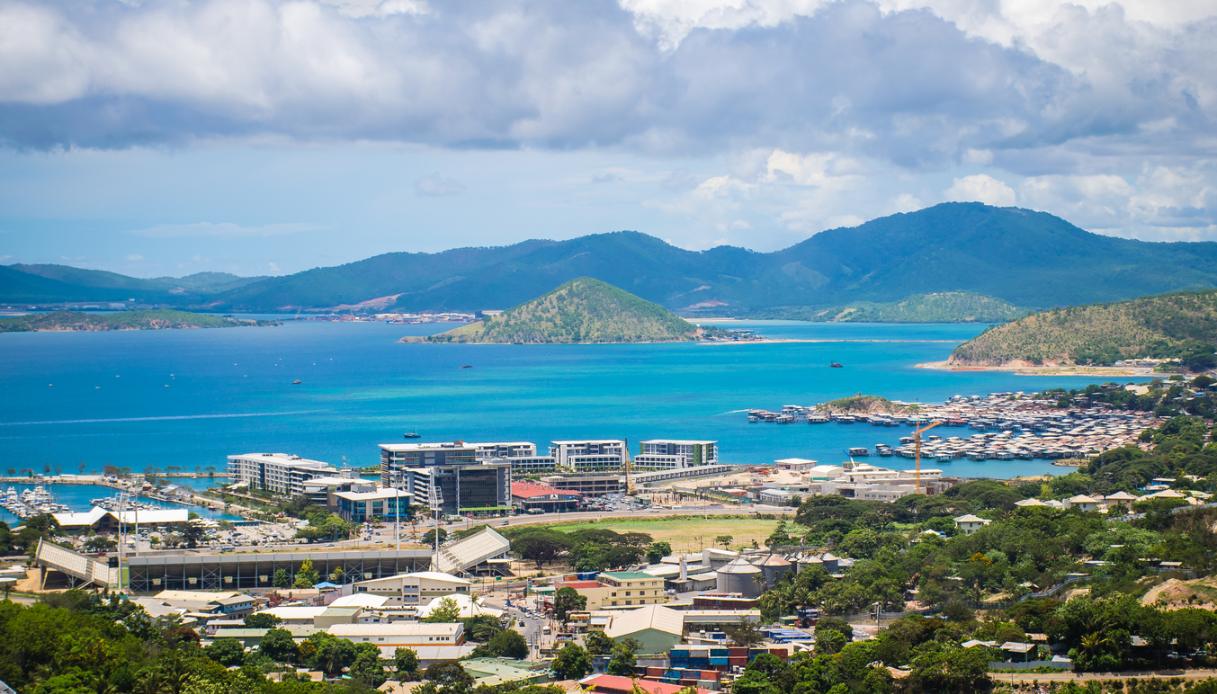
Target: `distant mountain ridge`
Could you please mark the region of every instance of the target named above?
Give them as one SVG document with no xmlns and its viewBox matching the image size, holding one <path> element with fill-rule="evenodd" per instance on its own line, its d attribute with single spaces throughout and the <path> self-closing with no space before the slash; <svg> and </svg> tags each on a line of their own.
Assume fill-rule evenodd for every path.
<svg viewBox="0 0 1217 694">
<path fill-rule="evenodd" d="M 0 267 L 0 302 L 15 303 L 57 303 L 101 301 L 135 302 L 185 306 L 204 303 L 207 297 L 265 279 L 267 277 L 243 277 L 223 272 L 201 272 L 181 277 L 136 278 L 108 271 L 85 269 L 55 264 L 15 264 Z"/>
<path fill-rule="evenodd" d="M 388 253 L 348 264 L 253 280 L 228 289 L 189 289 L 175 295 L 162 287 L 142 285 L 135 290 L 96 285 L 106 298 L 142 290 L 168 305 L 229 311 L 321 310 L 390 296 L 394 302 L 384 310 L 482 310 L 517 305 L 577 277 L 594 277 L 670 309 L 688 314 L 749 316 L 786 307 L 821 309 L 860 302 L 891 303 L 926 294 L 965 292 L 1031 309 L 1125 299 L 1152 294 L 1217 287 L 1217 243 L 1151 243 L 1092 234 L 1050 214 L 1015 208 L 998 208 L 976 203 L 946 203 L 925 209 L 876 219 L 856 227 L 825 230 L 787 249 L 764 253 L 726 245 L 699 252 L 678 248 L 652 236 L 626 231 L 589 235 L 562 241 L 530 240 L 503 247 L 460 248 L 436 253 Z M 20 296 L 63 294 L 76 299 L 90 292 L 83 284 L 28 274 L 10 265 L 0 269 L 0 302 L 16 302 Z"/>
<path fill-rule="evenodd" d="M 597 279 L 584 277 L 570 281 L 537 298 L 488 318 L 422 339 L 432 342 L 450 342 L 540 344 L 671 342 L 694 340 L 698 333 L 697 327 L 664 308 Z"/>
<path fill-rule="evenodd" d="M 57 311 L 0 318 L 0 332 L 94 332 L 124 330 L 153 330 L 232 327 L 273 325 L 273 322 L 249 320 L 211 314 L 202 314 L 166 309 L 88 313 L 67 311 Z"/>
<path fill-rule="evenodd" d="M 1169 294 L 1113 303 L 1071 307 L 1040 312 L 988 330 L 954 350 L 948 363 L 955 366 L 1108 365 L 1120 360 L 1143 358 L 1182 359 L 1185 363 L 1211 368 L 1217 361 L 1217 291 Z"/>
</svg>

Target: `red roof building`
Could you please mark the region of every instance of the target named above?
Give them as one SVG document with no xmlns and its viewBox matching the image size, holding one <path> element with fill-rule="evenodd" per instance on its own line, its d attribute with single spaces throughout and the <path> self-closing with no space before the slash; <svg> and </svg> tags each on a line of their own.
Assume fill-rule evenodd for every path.
<svg viewBox="0 0 1217 694">
<path fill-rule="evenodd" d="M 679 685 L 614 675 L 599 674 L 587 677 L 579 681 L 585 690 L 602 694 L 632 694 L 636 689 L 649 694 L 677 694 L 686 688 Z M 703 688 L 696 688 L 697 694 L 713 694 L 710 690 Z"/>
<path fill-rule="evenodd" d="M 581 504 L 583 496 L 580 492 L 572 490 L 564 490 L 540 483 L 523 481 L 512 482 L 511 488 L 513 503 L 517 506 L 527 511 L 535 509 L 545 512 L 576 510 Z"/>
</svg>

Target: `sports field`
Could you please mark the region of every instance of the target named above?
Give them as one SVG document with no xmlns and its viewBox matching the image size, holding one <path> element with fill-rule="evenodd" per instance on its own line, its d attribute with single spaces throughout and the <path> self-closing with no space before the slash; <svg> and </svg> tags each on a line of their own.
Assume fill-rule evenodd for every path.
<svg viewBox="0 0 1217 694">
<path fill-rule="evenodd" d="M 776 519 L 763 519 L 748 517 L 711 517 L 678 517 L 668 518 L 616 519 L 611 518 L 600 521 L 565 523 L 555 524 L 547 527 L 566 532 L 588 528 L 603 528 L 621 532 L 641 532 L 649 534 L 656 541 L 666 541 L 677 551 L 696 551 L 708 546 L 716 546 L 716 537 L 728 535 L 732 537 L 729 547 L 733 549 L 751 546 L 754 539 L 761 546 L 780 522 Z M 792 529 L 798 527 L 788 523 Z"/>
</svg>

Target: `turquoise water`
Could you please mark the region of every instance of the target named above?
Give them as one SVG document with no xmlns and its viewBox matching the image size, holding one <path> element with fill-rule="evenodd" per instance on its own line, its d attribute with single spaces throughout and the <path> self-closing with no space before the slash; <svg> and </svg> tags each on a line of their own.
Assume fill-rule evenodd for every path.
<svg viewBox="0 0 1217 694">
<path fill-rule="evenodd" d="M 90 500 L 105 497 L 112 497 L 119 491 L 112 488 L 96 485 L 44 485 L 50 492 L 56 502 L 67 505 L 74 511 L 87 511 L 92 505 Z M 203 507 L 190 505 L 185 507 L 202 517 L 231 520 L 238 520 L 239 516 L 219 512 Z M 170 508 L 182 506 L 143 497 L 137 497 L 140 501 L 162 507 Z M 0 509 L 0 520 L 12 524 L 18 523 L 18 519 L 4 509 Z M 0 492 L 11 486 L 19 493 L 34 486 L 29 484 L 1 484 Z"/>
<path fill-rule="evenodd" d="M 426 440 L 531 440 L 543 445 L 558 438 L 717 438 L 723 462 L 755 464 L 795 456 L 839 463 L 846 447 L 893 443 L 907 431 L 863 425 L 749 425 L 740 410 L 753 407 L 776 408 L 789 403 L 809 404 L 860 392 L 910 400 L 940 401 L 952 395 L 1084 385 L 1091 380 L 1075 377 L 1027 377 L 1004 373 L 954 373 L 913 368 L 916 363 L 945 359 L 954 345 L 981 331 L 981 326 L 833 324 L 762 322 L 741 324 L 770 337 L 821 341 L 764 344 L 564 345 L 529 346 L 400 344 L 396 338 L 439 330 L 445 327 L 296 321 L 272 328 L 86 333 L 0 334 L 0 470 L 100 471 L 106 464 L 141 469 L 223 470 L 227 454 L 255 451 L 287 451 L 340 464 L 376 465 L 378 443 L 401 441 L 403 431 L 419 431 Z M 956 461 L 942 466 L 952 475 L 1004 476 L 1063 471 L 1043 461 Z M 901 467 L 910 461 L 890 457 L 881 464 Z M 842 370 L 827 367 L 831 360 L 844 363 Z"/>
</svg>

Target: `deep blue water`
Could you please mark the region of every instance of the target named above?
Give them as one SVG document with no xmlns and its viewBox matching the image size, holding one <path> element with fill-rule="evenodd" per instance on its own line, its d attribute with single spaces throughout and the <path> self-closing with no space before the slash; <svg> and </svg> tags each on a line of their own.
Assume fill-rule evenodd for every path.
<svg viewBox="0 0 1217 694">
<path fill-rule="evenodd" d="M 981 326 L 836 324 L 762 322 L 745 324 L 770 337 L 824 340 L 811 343 L 533 346 L 400 344 L 396 338 L 444 328 L 363 323 L 289 322 L 279 327 L 172 331 L 1 334 L 0 345 L 0 470 L 100 471 L 107 463 L 134 469 L 223 469 L 226 454 L 254 451 L 287 451 L 340 464 L 369 465 L 378 463 L 377 443 L 401 441 L 403 431 L 419 431 L 426 440 L 531 440 L 543 445 L 557 438 L 711 438 L 719 440 L 724 463 L 763 463 L 792 455 L 839 463 L 844 447 L 896 442 L 905 430 L 861 425 L 748 425 L 741 409 L 809 404 L 859 392 L 907 400 L 939 401 L 952 395 L 1084 385 L 1091 380 L 1077 377 L 1027 377 L 1004 373 L 953 373 L 913 368 L 916 363 L 945 359 L 954 345 L 981 331 Z M 1000 476 L 1062 471 L 1043 461 L 956 461 L 945 466 L 953 475 Z M 890 457 L 881 464 L 905 466 L 909 461 Z M 845 369 L 829 369 L 830 361 L 843 362 Z"/>
</svg>

